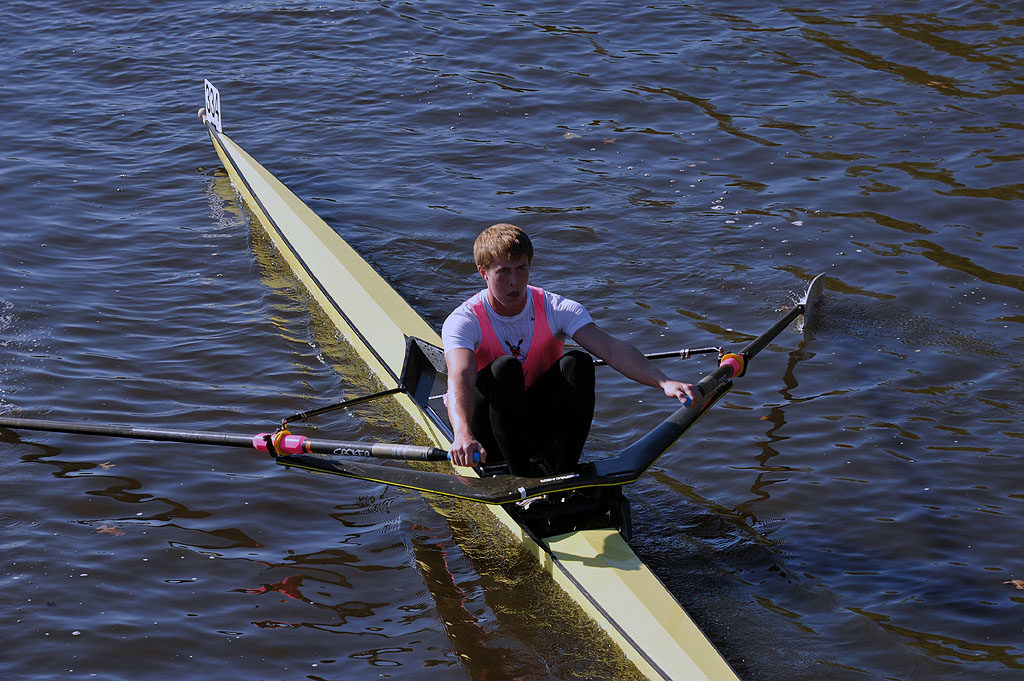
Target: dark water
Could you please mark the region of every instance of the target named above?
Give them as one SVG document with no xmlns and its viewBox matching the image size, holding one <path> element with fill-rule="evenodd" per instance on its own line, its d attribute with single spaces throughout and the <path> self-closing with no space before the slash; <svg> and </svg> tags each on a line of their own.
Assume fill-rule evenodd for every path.
<svg viewBox="0 0 1024 681">
<path fill-rule="evenodd" d="M 206 76 L 222 89 L 225 128 L 357 247 L 434 324 L 478 285 L 467 256 L 473 236 L 488 223 L 511 220 L 531 231 L 539 250 L 533 281 L 586 302 L 602 326 L 648 350 L 740 343 L 768 328 L 817 271 L 827 273 L 827 302 L 806 341 L 789 331 L 763 352 L 733 393 L 632 490 L 638 550 L 745 679 L 1019 679 L 1024 670 L 1024 564 L 1019 550 L 1024 491 L 1020 460 L 1024 170 L 1021 3 L 992 2 L 777 3 L 451 2 L 6 2 L 1 10 L 0 402 L 6 414 L 247 433 L 304 407 L 372 390 L 372 383 L 252 231 L 195 116 Z M 4 678 L 201 679 L 593 679 L 625 676 L 616 657 L 515 547 L 507 546 L 478 511 L 384 487 L 285 471 L 249 452 L 0 431 L 1 672 Z M 652 390 L 603 374 L 591 455 L 616 451 L 672 409 Z M 387 406 L 377 404 L 319 424 L 331 436 L 415 439 Z M 697 359 L 665 366 L 674 376 L 694 381 L 712 365 Z"/>
</svg>

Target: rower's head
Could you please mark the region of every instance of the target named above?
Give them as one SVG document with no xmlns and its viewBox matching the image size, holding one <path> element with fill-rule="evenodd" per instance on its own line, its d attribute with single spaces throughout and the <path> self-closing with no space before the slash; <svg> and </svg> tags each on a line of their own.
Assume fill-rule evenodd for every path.
<svg viewBox="0 0 1024 681">
<path fill-rule="evenodd" d="M 474 258 L 478 269 L 487 269 L 497 260 L 517 260 L 525 255 L 528 263 L 532 261 L 533 253 L 533 246 L 528 236 L 520 227 L 507 223 L 498 223 L 486 228 L 477 238 L 474 245 Z"/>
<path fill-rule="evenodd" d="M 533 248 L 529 238 L 523 230 L 511 224 L 500 223 L 491 226 L 481 233 L 474 244 L 474 256 L 479 273 L 487 283 L 488 299 L 492 307 L 498 314 L 507 316 L 518 314 L 526 304 L 528 285 Z"/>
</svg>

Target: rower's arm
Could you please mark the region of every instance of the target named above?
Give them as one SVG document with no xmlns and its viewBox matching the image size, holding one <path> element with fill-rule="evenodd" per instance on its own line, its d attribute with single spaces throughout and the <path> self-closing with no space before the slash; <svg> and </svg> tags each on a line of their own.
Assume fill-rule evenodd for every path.
<svg viewBox="0 0 1024 681">
<path fill-rule="evenodd" d="M 685 403 L 688 397 L 690 405 L 696 405 L 699 401 L 700 392 L 692 384 L 680 382 L 669 378 L 649 360 L 633 345 L 612 336 L 599 327 L 595 323 L 591 322 L 578 330 L 572 338 L 582 347 L 630 379 L 649 386 L 661 388 L 667 396 L 676 398 Z"/>
<path fill-rule="evenodd" d="M 452 462 L 458 465 L 467 466 L 474 465 L 473 456 L 475 452 L 479 452 L 481 461 L 485 459 L 486 452 L 473 435 L 471 429 L 474 406 L 474 392 L 477 376 L 476 354 L 471 350 L 463 348 L 455 348 L 445 353 L 448 376 L 448 401 L 447 405 L 449 417 L 453 430 L 454 438 L 450 451 Z"/>
</svg>

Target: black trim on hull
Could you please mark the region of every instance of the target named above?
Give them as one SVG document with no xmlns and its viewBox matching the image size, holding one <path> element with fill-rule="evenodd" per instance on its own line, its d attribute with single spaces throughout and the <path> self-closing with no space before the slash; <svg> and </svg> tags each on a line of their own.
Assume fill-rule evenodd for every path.
<svg viewBox="0 0 1024 681">
<path fill-rule="evenodd" d="M 637 654 L 641 656 L 660 677 L 666 681 L 673 681 L 670 675 L 650 656 L 639 642 L 627 631 L 619 623 L 594 596 L 572 573 L 557 556 L 552 553 L 546 543 L 535 538 L 545 550 L 555 564 L 580 593 L 584 594 L 590 603 L 615 629 L 634 649 Z"/>
</svg>

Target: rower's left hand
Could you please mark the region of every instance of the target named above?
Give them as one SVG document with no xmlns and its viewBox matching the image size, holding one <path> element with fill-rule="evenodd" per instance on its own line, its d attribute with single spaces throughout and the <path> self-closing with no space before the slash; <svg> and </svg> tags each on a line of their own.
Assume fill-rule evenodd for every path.
<svg viewBox="0 0 1024 681">
<path fill-rule="evenodd" d="M 670 380 L 666 380 L 660 384 L 666 396 L 677 399 L 687 407 L 696 407 L 703 400 L 700 392 L 693 384 Z"/>
</svg>

